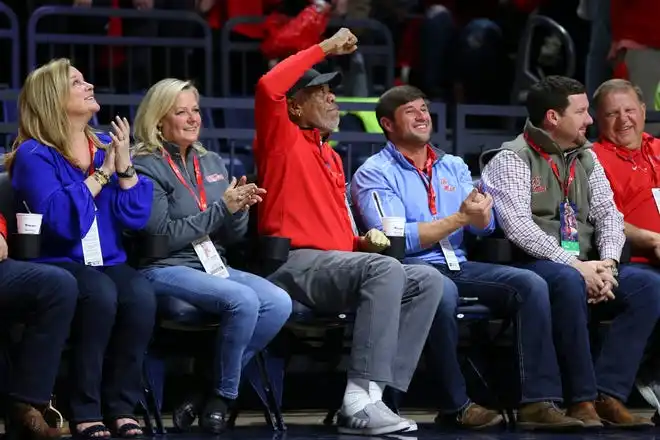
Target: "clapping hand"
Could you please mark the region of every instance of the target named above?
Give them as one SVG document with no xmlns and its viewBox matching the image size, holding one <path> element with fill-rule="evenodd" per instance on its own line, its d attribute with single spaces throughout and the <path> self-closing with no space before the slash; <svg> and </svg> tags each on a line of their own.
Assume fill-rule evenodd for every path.
<svg viewBox="0 0 660 440">
<path fill-rule="evenodd" d="M 232 179 L 229 186 L 223 195 L 223 199 L 229 212 L 233 214 L 242 210 L 247 211 L 253 205 L 262 201 L 262 197 L 267 191 L 253 183 L 247 183 L 247 179 L 244 175 L 238 181 L 234 176 Z"/>
<path fill-rule="evenodd" d="M 116 155 L 115 158 L 115 171 L 123 172 L 131 165 L 130 150 L 130 126 L 127 119 L 116 116 L 116 120 L 111 122 L 112 131 L 109 133 L 112 140 L 112 146 Z"/>
<path fill-rule="evenodd" d="M 109 179 L 115 172 L 116 170 L 116 150 L 114 142 L 105 147 L 105 156 L 104 161 L 100 169 Z"/>
<path fill-rule="evenodd" d="M 493 204 L 492 196 L 488 193 L 484 194 L 480 192 L 475 188 L 470 193 L 463 202 L 460 208 L 460 212 L 466 216 L 470 225 L 482 229 L 486 227 L 490 222 L 491 211 Z"/>
</svg>

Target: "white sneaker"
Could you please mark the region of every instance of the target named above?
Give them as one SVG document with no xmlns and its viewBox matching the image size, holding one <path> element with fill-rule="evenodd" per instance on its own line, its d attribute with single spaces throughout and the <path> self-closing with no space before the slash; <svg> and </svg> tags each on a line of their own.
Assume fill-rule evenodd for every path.
<svg viewBox="0 0 660 440">
<path fill-rule="evenodd" d="M 648 403 L 650 405 L 658 411 L 660 412 L 660 383 L 656 380 L 652 380 L 647 382 L 637 379 L 635 385 L 637 389 L 641 395 Z"/>
<path fill-rule="evenodd" d="M 409 428 L 411 425 L 399 417 L 395 418 L 391 417 L 385 412 L 380 409 L 373 403 L 369 403 L 364 408 L 353 415 L 348 416 L 339 411 L 337 418 L 338 432 L 341 434 L 375 436 L 403 432 Z"/>
<path fill-rule="evenodd" d="M 393 411 L 382 401 L 377 401 L 379 402 L 375 402 L 375 406 L 381 410 L 385 412 L 391 417 L 400 419 L 408 423 L 409 427 L 403 432 L 414 432 L 418 430 L 418 426 L 414 420 L 404 418 L 397 414 Z"/>
</svg>

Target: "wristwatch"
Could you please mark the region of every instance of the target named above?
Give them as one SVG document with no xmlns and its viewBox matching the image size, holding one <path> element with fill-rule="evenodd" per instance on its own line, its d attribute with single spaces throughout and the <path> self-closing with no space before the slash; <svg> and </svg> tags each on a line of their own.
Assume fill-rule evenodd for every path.
<svg viewBox="0 0 660 440">
<path fill-rule="evenodd" d="M 116 173 L 119 178 L 131 178 L 136 175 L 136 171 L 133 165 L 130 165 L 125 171 L 121 172 L 117 171 Z"/>
<path fill-rule="evenodd" d="M 619 272 L 618 268 L 619 264 L 616 260 L 611 260 L 613 261 L 613 265 L 611 266 L 610 267 L 613 277 L 617 278 L 619 276 Z"/>
<path fill-rule="evenodd" d="M 611 267 L 612 276 L 616 278 L 618 278 L 619 274 L 619 271 L 617 266 L 615 263 L 615 265 Z"/>
</svg>

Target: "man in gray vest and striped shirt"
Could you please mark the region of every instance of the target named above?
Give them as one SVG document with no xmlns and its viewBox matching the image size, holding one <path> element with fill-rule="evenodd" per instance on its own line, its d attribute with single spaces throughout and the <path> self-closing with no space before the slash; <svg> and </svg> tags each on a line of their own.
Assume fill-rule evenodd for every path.
<svg viewBox="0 0 660 440">
<path fill-rule="evenodd" d="M 534 271 L 547 281 L 550 291 L 555 345 L 564 375 L 563 379 L 569 415 L 587 422 L 600 419 L 606 424 L 625 428 L 652 426 L 650 420 L 632 415 L 624 405 L 632 388 L 645 347 L 660 315 L 660 275 L 619 262 L 625 241 L 623 218 L 616 207 L 608 180 L 585 135 L 587 128 L 593 121 L 588 112 L 589 104 L 583 84 L 570 78 L 550 76 L 531 87 L 527 99 L 528 120 L 523 133 L 514 140 L 503 145 L 501 150 L 485 154 L 484 159 L 490 158 L 482 172 L 483 189 L 493 196 L 498 223 L 508 240 L 524 252 L 515 265 Z M 617 313 L 599 352 L 592 362 L 587 322 L 589 304 L 597 309 L 608 309 Z"/>
</svg>

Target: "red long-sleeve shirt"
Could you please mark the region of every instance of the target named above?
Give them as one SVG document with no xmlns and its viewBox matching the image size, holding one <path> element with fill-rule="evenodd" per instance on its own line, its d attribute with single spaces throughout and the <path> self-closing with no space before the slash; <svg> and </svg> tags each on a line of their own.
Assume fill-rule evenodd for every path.
<svg viewBox="0 0 660 440">
<path fill-rule="evenodd" d="M 1 213 L 0 216 L 0 233 L 3 237 L 7 238 L 7 223 L 5 218 Z"/>
<path fill-rule="evenodd" d="M 260 234 L 291 238 L 291 247 L 325 250 L 351 251 L 357 249 L 357 238 L 354 234 L 345 199 L 345 179 L 341 157 L 322 138 L 317 129 L 302 129 L 290 121 L 285 94 L 307 70 L 324 59 L 324 52 L 317 44 L 282 61 L 258 81 L 255 94 L 255 108 L 256 138 L 254 144 L 254 152 L 261 186 L 268 191 L 259 207 L 258 225 Z"/>
</svg>

